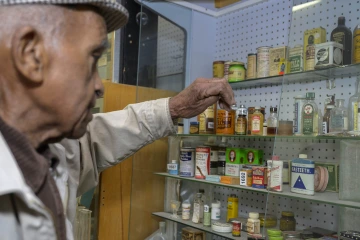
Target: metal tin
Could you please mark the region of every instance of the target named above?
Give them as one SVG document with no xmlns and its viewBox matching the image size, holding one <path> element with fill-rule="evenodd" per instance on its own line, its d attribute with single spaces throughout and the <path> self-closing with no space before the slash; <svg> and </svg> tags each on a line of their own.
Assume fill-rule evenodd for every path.
<svg viewBox="0 0 360 240">
<path fill-rule="evenodd" d="M 231 62 L 229 67 L 229 71 L 228 80 L 230 82 L 236 82 L 241 81 L 245 79 L 245 70 L 244 63 L 242 62 Z"/>
<path fill-rule="evenodd" d="M 290 69 L 290 73 L 301 72 L 304 70 L 303 63 L 304 63 L 303 58 L 303 46 L 301 45 L 297 45 L 293 48 L 289 49 L 289 55 Z"/>
<path fill-rule="evenodd" d="M 227 82 L 228 81 L 229 71 L 229 69 L 231 61 L 226 61 L 224 64 L 224 78 Z"/>
<path fill-rule="evenodd" d="M 234 220 L 233 222 L 232 220 L 233 225 L 232 234 L 232 236 L 236 237 L 240 237 L 241 235 L 242 223 L 239 221 Z"/>
<path fill-rule="evenodd" d="M 209 147 L 201 146 L 196 148 L 195 157 L 195 178 L 200 179 L 205 179 L 208 174 L 209 176 L 210 170 L 210 158 L 211 148 Z"/>
<path fill-rule="evenodd" d="M 184 177 L 194 177 L 195 167 L 195 148 L 181 148 L 180 151 L 180 159 L 179 176 Z"/>
<path fill-rule="evenodd" d="M 256 78 L 257 74 L 257 54 L 255 53 L 249 53 L 247 59 L 247 68 L 246 75 L 247 75 L 246 79 L 252 79 Z"/>
<path fill-rule="evenodd" d="M 270 65 L 270 51 L 271 47 L 260 47 L 258 48 L 257 49 L 257 78 L 269 77 Z"/>
<path fill-rule="evenodd" d="M 190 122 L 190 134 L 199 134 L 199 122 Z"/>
<path fill-rule="evenodd" d="M 224 76 L 224 63 L 226 62 L 222 61 L 214 61 L 213 64 L 213 77 L 216 78 L 223 78 Z"/>
<path fill-rule="evenodd" d="M 335 42 L 325 42 L 327 43 L 316 44 L 315 47 L 315 69 L 319 69 L 329 67 L 335 66 L 339 66 L 343 64 L 343 45 L 339 43 Z"/>
</svg>

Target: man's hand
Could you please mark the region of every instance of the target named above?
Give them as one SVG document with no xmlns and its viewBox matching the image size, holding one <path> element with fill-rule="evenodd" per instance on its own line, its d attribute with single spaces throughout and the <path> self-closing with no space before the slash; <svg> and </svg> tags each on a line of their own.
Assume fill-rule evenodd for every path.
<svg viewBox="0 0 360 240">
<path fill-rule="evenodd" d="M 230 111 L 232 105 L 236 104 L 233 92 L 231 87 L 225 79 L 214 79 L 198 78 L 188 87 L 182 91 L 174 97 L 170 99 L 169 105 L 171 117 L 174 119 L 179 118 L 190 118 L 196 116 L 204 111 L 208 107 L 218 101 L 221 108 Z"/>
</svg>

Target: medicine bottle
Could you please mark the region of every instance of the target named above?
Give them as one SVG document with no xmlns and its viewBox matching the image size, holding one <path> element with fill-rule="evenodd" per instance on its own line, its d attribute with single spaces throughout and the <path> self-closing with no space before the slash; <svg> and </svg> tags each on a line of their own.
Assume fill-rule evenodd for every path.
<svg viewBox="0 0 360 240">
<path fill-rule="evenodd" d="M 261 107 L 255 107 L 255 112 L 252 114 L 251 119 L 251 135 L 258 135 L 262 136 L 263 134 L 263 130 L 264 116 L 261 112 Z"/>
<path fill-rule="evenodd" d="M 260 226 L 259 213 L 254 212 L 250 212 L 249 215 L 249 217 L 247 221 L 247 232 L 253 234 L 260 234 Z"/>
</svg>

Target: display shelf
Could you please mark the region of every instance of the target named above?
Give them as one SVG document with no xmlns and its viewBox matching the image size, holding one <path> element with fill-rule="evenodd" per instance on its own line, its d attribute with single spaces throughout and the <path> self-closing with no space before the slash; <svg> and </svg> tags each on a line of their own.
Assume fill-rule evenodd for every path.
<svg viewBox="0 0 360 240">
<path fill-rule="evenodd" d="M 229 83 L 233 87 L 231 88 L 252 87 L 277 84 L 282 84 L 284 79 L 284 84 L 293 83 L 305 83 L 309 82 L 316 81 L 331 79 L 342 77 L 347 77 L 356 76 L 360 74 L 360 64 L 352 64 L 352 65 L 333 67 L 324 69 L 320 69 L 311 71 L 305 71 L 303 72 L 286 74 L 282 76 L 276 76 L 261 78 L 242 80 L 244 81 Z"/>
<path fill-rule="evenodd" d="M 227 239 L 237 239 L 235 240 L 243 239 L 247 239 L 247 235 L 246 232 L 241 232 L 241 237 L 234 237 L 233 238 L 232 233 L 222 233 L 216 232 L 211 229 L 211 227 L 207 227 L 200 223 L 200 224 L 193 223 L 191 220 L 182 220 L 180 215 L 179 218 L 173 218 L 171 213 L 161 212 L 154 212 L 153 215 L 156 216 L 175 222 L 180 223 L 187 226 L 201 230 L 205 232 L 209 233 L 226 238 Z"/>
<path fill-rule="evenodd" d="M 243 135 L 231 135 L 211 134 L 178 134 L 175 136 L 184 137 L 219 137 L 238 138 L 239 140 L 244 139 L 295 139 L 299 139 L 320 140 L 360 140 L 360 136 L 332 136 L 328 135 L 308 136 L 299 136 L 291 135 L 287 136 L 283 135 L 269 136 L 263 136 Z"/>
<path fill-rule="evenodd" d="M 171 175 L 167 173 L 153 173 L 160 176 L 179 179 L 186 181 L 190 181 L 202 183 L 215 185 L 227 187 L 237 189 L 243 189 L 243 190 L 259 192 L 272 194 L 291 198 L 295 199 L 308 200 L 315 202 L 327 203 L 328 204 L 340 206 L 360 209 L 360 202 L 349 201 L 341 200 L 339 198 L 339 193 L 329 192 L 316 193 L 313 196 L 294 193 L 290 192 L 290 185 L 283 185 L 283 192 L 276 192 L 268 191 L 265 189 L 260 189 L 249 187 L 237 185 L 232 185 L 208 181 L 199 179 L 182 177 L 175 175 Z"/>
</svg>

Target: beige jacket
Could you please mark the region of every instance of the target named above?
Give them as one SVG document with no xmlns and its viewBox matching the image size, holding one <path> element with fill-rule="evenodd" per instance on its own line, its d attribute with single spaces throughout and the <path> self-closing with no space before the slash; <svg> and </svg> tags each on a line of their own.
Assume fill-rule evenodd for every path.
<svg viewBox="0 0 360 240">
<path fill-rule="evenodd" d="M 169 111 L 169 99 L 161 99 L 142 103 L 129 105 L 124 110 L 101 114 L 97 114 L 87 128 L 87 132 L 80 140 L 70 140 L 66 139 L 61 142 L 50 146 L 51 151 L 58 156 L 60 163 L 55 172 L 54 178 L 60 192 L 66 214 L 67 234 L 67 239 L 73 239 L 72 224 L 75 218 L 76 198 L 98 184 L 99 173 L 105 169 L 117 164 L 131 155 L 144 146 L 162 137 L 175 133 L 175 129 Z M 39 240 L 48 240 L 56 238 L 55 231 L 50 214 L 41 202 L 26 184 L 16 162 L 0 132 L 0 239 L 5 240 L 30 239 Z M 17 223 L 13 208 L 12 201 L 16 201 L 19 214 L 20 224 Z"/>
</svg>

